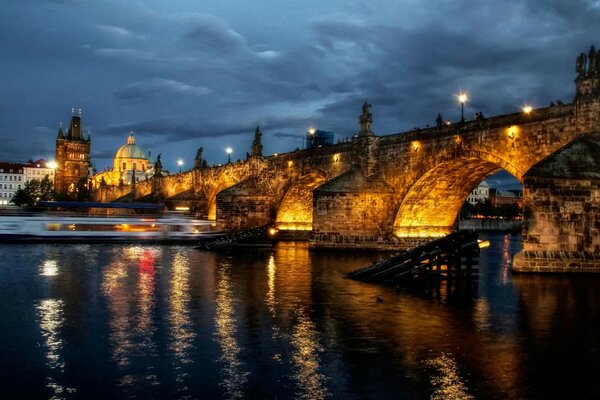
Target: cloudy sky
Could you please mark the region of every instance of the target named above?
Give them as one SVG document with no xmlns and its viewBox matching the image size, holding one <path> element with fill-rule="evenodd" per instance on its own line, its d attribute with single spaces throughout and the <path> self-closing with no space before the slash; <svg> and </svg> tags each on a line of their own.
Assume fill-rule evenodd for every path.
<svg viewBox="0 0 600 400">
<path fill-rule="evenodd" d="M 481 111 L 487 116 L 513 112 L 526 103 L 544 107 L 557 98 L 568 103 L 573 98 L 575 56 L 593 44 L 600 45 L 600 1 L 584 0 L 454 0 L 450 1 L 394 0 L 250 0 L 0 0 L 0 160 L 25 161 L 30 158 L 53 158 L 56 132 L 61 120 L 67 126 L 73 107 L 83 109 L 84 127 L 92 132 L 92 160 L 100 170 L 109 165 L 117 147 L 125 143 L 129 131 L 134 130 L 139 144 L 154 155 L 161 153 L 164 167 L 173 170 L 179 157 L 190 167 L 197 148 L 202 145 L 209 163 L 224 162 L 226 145 L 234 148 L 233 158 L 244 158 L 252 143 L 254 127 L 261 126 L 266 154 L 289 151 L 301 146 L 307 127 L 334 131 L 337 139 L 354 135 L 361 104 L 366 100 L 373 105 L 374 132 L 384 135 L 434 123 L 438 111 L 447 119 L 457 120 L 461 110 L 454 97 L 461 89 L 469 93 L 466 115 Z"/>
</svg>

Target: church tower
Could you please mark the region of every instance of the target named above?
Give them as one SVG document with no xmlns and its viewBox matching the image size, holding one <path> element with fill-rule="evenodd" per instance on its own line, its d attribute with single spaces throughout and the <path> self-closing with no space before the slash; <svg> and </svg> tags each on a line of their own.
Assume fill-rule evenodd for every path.
<svg viewBox="0 0 600 400">
<path fill-rule="evenodd" d="M 73 115 L 71 119 L 70 125 L 66 134 L 63 133 L 62 126 L 59 129 L 56 144 L 56 156 L 57 168 L 55 176 L 55 191 L 60 194 L 73 192 L 76 189 L 78 181 L 83 178 L 88 179 L 90 156 L 90 146 L 91 142 L 90 138 L 85 139 L 81 123 L 81 115 L 77 116 Z"/>
</svg>

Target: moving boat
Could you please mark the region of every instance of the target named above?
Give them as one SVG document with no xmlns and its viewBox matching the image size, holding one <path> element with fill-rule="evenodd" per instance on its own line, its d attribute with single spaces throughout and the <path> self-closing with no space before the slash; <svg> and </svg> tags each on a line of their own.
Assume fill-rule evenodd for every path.
<svg viewBox="0 0 600 400">
<path fill-rule="evenodd" d="M 184 218 L 180 217 L 139 217 L 133 216 L 115 217 L 73 216 L 56 214 L 58 215 L 12 215 L 0 216 L 0 242 L 108 242 L 112 242 L 197 243 L 206 240 L 212 240 L 223 234 L 216 229 L 216 224 L 210 221 Z"/>
</svg>

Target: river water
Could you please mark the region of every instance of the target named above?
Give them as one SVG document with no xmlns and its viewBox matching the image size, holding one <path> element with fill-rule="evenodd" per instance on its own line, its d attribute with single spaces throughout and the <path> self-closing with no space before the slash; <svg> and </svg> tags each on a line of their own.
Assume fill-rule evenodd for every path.
<svg viewBox="0 0 600 400">
<path fill-rule="evenodd" d="M 208 252 L 182 246 L 90 245 L 2 245 L 0 264 L 0 382 L 5 398 L 58 399 L 84 398 L 321 399 L 499 399 L 600 398 L 600 278 L 594 277 L 511 275 L 510 260 L 521 244 L 519 235 L 487 234 L 493 245 L 481 254 L 479 277 L 470 285 L 394 289 L 345 279 L 342 274 L 371 262 L 383 254 L 308 250 L 305 243 L 279 243 L 274 249 Z"/>
</svg>

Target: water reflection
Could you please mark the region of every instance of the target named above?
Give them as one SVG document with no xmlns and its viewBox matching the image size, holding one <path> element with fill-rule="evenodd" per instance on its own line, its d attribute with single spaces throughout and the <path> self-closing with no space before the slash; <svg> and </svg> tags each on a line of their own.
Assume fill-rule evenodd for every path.
<svg viewBox="0 0 600 400">
<path fill-rule="evenodd" d="M 294 351 L 292 355 L 292 359 L 295 367 L 295 373 L 294 377 L 299 390 L 296 394 L 298 399 L 314 400 L 323 399 L 330 395 L 325 387 L 326 377 L 319 372 L 320 366 L 320 358 L 319 354 L 325 350 L 320 344 L 318 331 L 316 325 L 309 318 L 304 310 L 299 310 L 297 317 L 297 322 L 293 329 L 291 341 Z"/>
<path fill-rule="evenodd" d="M 266 296 L 265 301 L 270 313 L 274 317 L 276 317 L 276 307 L 277 303 L 276 301 L 275 280 L 277 268 L 274 257 L 271 253 L 267 266 L 268 290 Z"/>
<path fill-rule="evenodd" d="M 63 399 L 76 392 L 75 388 L 66 387 L 61 383 L 64 375 L 65 362 L 61 355 L 64 345 L 60 331 L 65 322 L 64 313 L 64 301 L 57 299 L 45 299 L 40 301 L 36 304 L 36 308 L 39 320 L 40 329 L 44 342 L 46 365 L 49 369 L 46 386 L 51 390 L 52 394 L 51 399 Z"/>
<path fill-rule="evenodd" d="M 130 390 L 141 382 L 156 386 L 159 382 L 155 367 L 139 360 L 157 357 L 157 350 L 154 338 L 156 328 L 153 319 L 156 281 L 155 260 L 160 251 L 155 248 L 144 248 L 140 246 L 130 246 L 121 249 L 115 253 L 114 259 L 105 270 L 102 285 L 102 290 L 107 300 L 110 315 L 109 324 L 110 328 L 109 341 L 113 348 L 113 359 L 123 374 L 119 380 L 120 385 Z"/>
<path fill-rule="evenodd" d="M 40 267 L 40 270 L 39 275 L 44 276 L 57 276 L 59 272 L 58 267 L 58 262 L 55 260 L 45 260 Z"/>
<path fill-rule="evenodd" d="M 190 301 L 189 268 L 187 256 L 180 251 L 175 254 L 171 267 L 170 293 L 169 296 L 170 354 L 173 358 L 173 373 L 177 391 L 180 398 L 192 397 L 189 393 L 185 397 L 184 395 L 189 389 L 188 382 L 190 373 L 185 370 L 194 362 L 191 353 L 194 340 L 196 336 L 190 317 Z"/>
<path fill-rule="evenodd" d="M 216 327 L 216 340 L 220 347 L 221 351 L 221 356 L 219 360 L 223 365 L 221 369 L 221 380 L 220 385 L 226 390 L 226 398 L 235 399 L 243 398 L 243 390 L 248 378 L 249 372 L 245 370 L 240 358 L 241 349 L 236 339 L 237 330 L 236 319 L 235 306 L 237 302 L 234 296 L 231 285 L 230 276 L 230 272 L 231 266 L 229 260 L 225 260 L 218 268 L 216 275 L 217 280 L 216 297 L 216 315 L 215 319 Z"/>
<path fill-rule="evenodd" d="M 443 284 L 426 294 L 418 288 L 392 288 L 344 279 L 344 273 L 372 262 L 379 254 L 309 251 L 304 244 L 280 243 L 271 251 L 199 252 L 187 247 L 95 246 L 84 264 L 79 261 L 83 251 L 79 247 L 55 246 L 5 247 L 4 264 L 0 261 L 0 309 L 4 347 L 0 348 L 0 385 L 31 386 L 29 398 L 103 397 L 108 398 L 286 398 L 320 399 L 393 398 L 599 398 L 600 306 L 599 278 L 593 277 L 511 275 L 508 258 L 518 247 L 518 236 L 493 235 L 491 247 L 483 252 L 477 291 L 456 291 Z M 70 396 L 69 387 L 76 387 L 78 391 Z"/>
<path fill-rule="evenodd" d="M 474 398 L 469 392 L 462 379 L 456 361 L 449 355 L 443 354 L 438 357 L 426 361 L 426 365 L 432 369 L 431 384 L 434 389 L 430 399 L 433 400 L 465 400 Z"/>
</svg>

